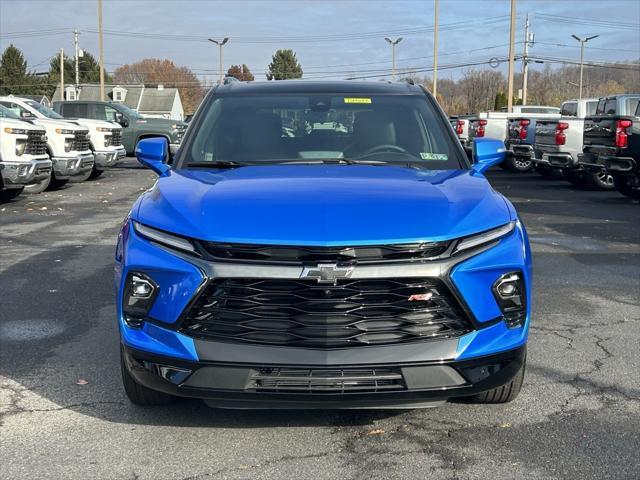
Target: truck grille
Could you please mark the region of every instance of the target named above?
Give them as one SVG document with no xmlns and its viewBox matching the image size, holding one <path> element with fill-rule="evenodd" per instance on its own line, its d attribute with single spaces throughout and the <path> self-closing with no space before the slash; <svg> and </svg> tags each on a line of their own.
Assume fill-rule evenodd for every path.
<svg viewBox="0 0 640 480">
<path fill-rule="evenodd" d="M 73 151 L 85 151 L 90 149 L 89 131 L 85 130 L 80 131 L 76 131 L 73 144 Z"/>
<path fill-rule="evenodd" d="M 110 143 L 111 146 L 120 146 L 122 143 L 122 130 L 120 129 L 113 129 L 112 132 Z"/>
<path fill-rule="evenodd" d="M 27 144 L 25 150 L 25 154 L 38 155 L 42 155 L 46 153 L 47 143 L 46 132 L 38 130 L 28 130 Z"/>
<path fill-rule="evenodd" d="M 387 368 L 318 369 L 288 368 L 263 368 L 252 371 L 247 388 L 260 392 L 289 392 L 314 394 L 323 393 L 334 394 L 338 393 L 342 394 L 351 392 L 366 393 L 394 390 L 405 390 L 403 377 L 399 369 Z"/>
<path fill-rule="evenodd" d="M 180 144 L 183 138 L 187 128 L 187 126 L 182 124 L 177 124 L 176 129 L 177 133 L 176 138 L 176 144 Z"/>
<path fill-rule="evenodd" d="M 314 280 L 244 279 L 213 279 L 185 314 L 179 329 L 187 335 L 211 340 L 299 347 L 326 348 L 373 345 L 387 345 L 456 337 L 471 330 L 470 324 L 458 303 L 445 285 L 440 280 L 429 278 L 338 280 L 335 285 L 320 284 Z"/>
<path fill-rule="evenodd" d="M 423 260 L 433 258 L 441 255 L 449 248 L 450 242 L 425 242 L 421 243 L 375 246 L 347 247 L 307 247 L 216 243 L 212 242 L 201 242 L 201 251 L 212 260 L 263 262 L 273 264 L 330 263 L 377 263 L 381 262 Z"/>
</svg>

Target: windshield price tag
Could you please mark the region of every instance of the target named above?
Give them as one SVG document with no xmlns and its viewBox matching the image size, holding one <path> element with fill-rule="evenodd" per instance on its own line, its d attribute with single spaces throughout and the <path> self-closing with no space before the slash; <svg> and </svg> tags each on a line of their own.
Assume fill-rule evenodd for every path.
<svg viewBox="0 0 640 480">
<path fill-rule="evenodd" d="M 427 152 L 421 152 L 420 155 L 423 160 L 448 161 L 448 155 L 444 154 L 435 153 Z"/>
<path fill-rule="evenodd" d="M 344 103 L 349 104 L 371 104 L 372 102 L 371 98 L 344 98 Z"/>
</svg>

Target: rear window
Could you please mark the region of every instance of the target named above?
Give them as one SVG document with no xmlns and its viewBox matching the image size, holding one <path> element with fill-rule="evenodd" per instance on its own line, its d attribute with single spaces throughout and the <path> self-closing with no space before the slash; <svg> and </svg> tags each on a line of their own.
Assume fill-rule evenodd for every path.
<svg viewBox="0 0 640 480">
<path fill-rule="evenodd" d="M 561 109 L 560 114 L 564 116 L 577 116 L 577 102 L 568 102 L 563 104 Z"/>
<path fill-rule="evenodd" d="M 234 161 L 240 163 L 270 163 L 318 161 L 333 159 L 344 159 L 391 163 L 420 163 L 422 167 L 430 169 L 457 169 L 466 167 L 450 128 L 424 96 L 394 95 L 375 95 L 297 94 L 293 95 L 226 95 L 212 97 L 203 107 L 191 136 L 180 155 L 180 166 L 185 167 L 192 162 Z"/>
<path fill-rule="evenodd" d="M 560 112 L 560 109 L 555 107 L 547 107 L 549 108 L 541 107 L 525 107 L 521 108 L 521 113 L 528 113 L 551 114 L 556 114 Z"/>
<path fill-rule="evenodd" d="M 628 97 L 630 98 L 625 98 L 624 103 L 624 115 L 633 115 L 636 111 L 639 103 L 640 97 Z"/>
<path fill-rule="evenodd" d="M 598 101 L 592 101 L 586 103 L 586 116 L 590 116 L 595 115 L 598 104 Z"/>
</svg>

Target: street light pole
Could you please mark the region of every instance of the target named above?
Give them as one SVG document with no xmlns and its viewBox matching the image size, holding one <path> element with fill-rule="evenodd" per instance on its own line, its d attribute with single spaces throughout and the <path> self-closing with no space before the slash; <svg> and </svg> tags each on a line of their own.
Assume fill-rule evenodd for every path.
<svg viewBox="0 0 640 480">
<path fill-rule="evenodd" d="M 385 37 L 385 39 L 392 47 L 392 76 L 395 81 L 396 77 L 396 46 L 401 40 L 402 42 L 402 37 L 398 37 L 396 40 L 392 41 L 389 37 Z"/>
<path fill-rule="evenodd" d="M 432 91 L 433 95 L 437 100 L 437 77 L 438 55 L 438 22 L 439 4 L 439 0 L 434 0 L 434 41 L 433 74 L 433 84 Z"/>
<path fill-rule="evenodd" d="M 513 93 L 515 50 L 515 34 L 516 4 L 516 0 L 511 0 L 510 32 L 509 52 L 508 75 L 508 111 L 509 113 L 513 112 Z"/>
<path fill-rule="evenodd" d="M 582 99 L 583 83 L 583 70 L 584 48 L 585 44 L 590 40 L 597 38 L 599 35 L 590 36 L 583 39 L 573 34 L 571 36 L 580 43 L 581 50 L 580 51 L 580 68 L 579 91 L 579 99 Z"/>
<path fill-rule="evenodd" d="M 229 41 L 229 37 L 225 37 L 225 38 L 219 41 L 211 38 L 207 39 L 211 42 L 219 46 L 219 84 L 222 85 L 224 81 L 223 64 L 223 46 Z"/>
</svg>

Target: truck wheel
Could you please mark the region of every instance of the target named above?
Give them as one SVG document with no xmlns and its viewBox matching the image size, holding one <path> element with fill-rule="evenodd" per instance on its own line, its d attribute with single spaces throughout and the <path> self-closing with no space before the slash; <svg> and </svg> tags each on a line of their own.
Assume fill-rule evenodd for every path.
<svg viewBox="0 0 640 480">
<path fill-rule="evenodd" d="M 564 170 L 564 178 L 571 183 L 576 186 L 580 188 L 588 188 L 588 182 L 586 178 L 586 173 L 582 171 L 574 171 Z"/>
<path fill-rule="evenodd" d="M 52 175 L 48 188 L 48 190 L 57 190 L 61 188 L 66 185 L 69 181 L 69 179 L 60 180 L 56 179 L 54 175 Z"/>
<path fill-rule="evenodd" d="M 124 352 L 121 345 L 120 354 L 120 359 L 122 378 L 124 389 L 130 401 L 136 405 L 147 406 L 168 405 L 176 401 L 176 397 L 150 389 L 136 382 L 134 378 L 129 373 L 125 364 Z"/>
<path fill-rule="evenodd" d="M 101 169 L 97 169 L 94 164 L 94 168 L 90 171 L 90 175 L 87 177 L 90 179 L 95 179 L 100 177 L 104 172 L 105 171 Z"/>
<path fill-rule="evenodd" d="M 613 177 L 610 173 L 601 171 L 597 172 L 589 172 L 587 178 L 590 188 L 594 189 L 603 190 L 611 190 L 615 189 Z"/>
<path fill-rule="evenodd" d="M 0 203 L 3 202 L 7 202 L 17 197 L 23 192 L 24 188 L 25 187 L 19 187 L 21 188 L 10 189 L 6 189 L 0 190 Z"/>
<path fill-rule="evenodd" d="M 80 175 L 70 177 L 69 182 L 74 183 L 80 183 L 85 181 L 90 178 L 91 173 L 92 175 L 92 170 L 89 170 Z"/>
<path fill-rule="evenodd" d="M 615 176 L 613 177 L 616 189 L 621 193 L 626 196 L 633 199 L 640 199 L 640 179 L 637 177 L 627 177 Z"/>
<path fill-rule="evenodd" d="M 512 156 L 506 159 L 509 169 L 522 173 L 531 171 L 534 167 L 532 160 L 527 160 L 517 157 Z"/>
<path fill-rule="evenodd" d="M 544 177 L 549 178 L 564 178 L 561 170 L 556 168 L 545 166 L 547 165 L 538 165 L 537 163 L 534 167 L 537 173 L 538 173 Z"/>
<path fill-rule="evenodd" d="M 38 194 L 44 192 L 49 186 L 52 180 L 52 176 L 50 176 L 43 180 L 38 183 L 32 185 L 28 185 L 24 187 L 24 192 L 30 194 Z"/>
<path fill-rule="evenodd" d="M 482 393 L 471 398 L 471 401 L 475 403 L 493 404 L 502 403 L 507 403 L 513 401 L 518 395 L 521 389 L 526 369 L 526 356 L 520 369 L 512 380 L 506 384 L 488 391 Z"/>
</svg>

